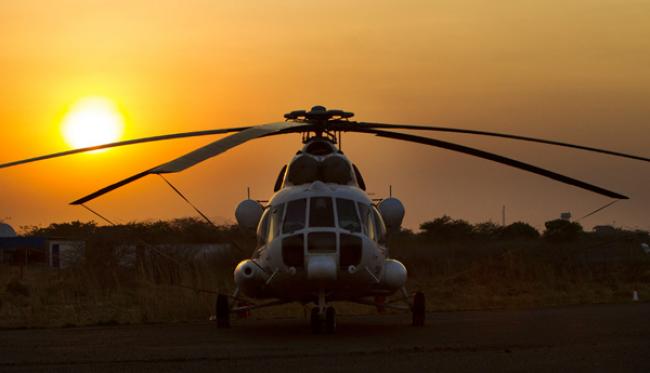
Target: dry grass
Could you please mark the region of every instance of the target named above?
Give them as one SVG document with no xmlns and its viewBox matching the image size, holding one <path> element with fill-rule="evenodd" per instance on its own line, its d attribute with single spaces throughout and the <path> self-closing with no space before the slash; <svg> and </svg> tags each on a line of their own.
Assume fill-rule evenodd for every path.
<svg viewBox="0 0 650 373">
<path fill-rule="evenodd" d="M 37 266 L 24 268 L 0 266 L 0 328 L 58 327 L 101 324 L 159 322 L 178 322 L 208 319 L 213 313 L 215 291 L 232 292 L 232 268 L 246 254 L 239 251 L 225 251 L 197 261 L 196 256 L 152 251 L 127 265 L 119 264 L 124 255 L 115 249 L 98 246 L 89 249 L 85 261 L 70 268 L 60 270 Z M 511 242 L 425 245 L 420 242 L 403 243 L 393 254 L 405 263 L 410 272 L 409 290 L 423 290 L 427 294 L 428 308 L 432 310 L 451 310 L 530 307 L 590 303 L 630 302 L 633 290 L 638 290 L 641 300 L 650 300 L 650 259 L 631 244 L 608 245 L 605 249 L 595 249 L 591 243 L 561 245 L 536 242 Z M 306 317 L 305 308 L 299 304 L 254 311 L 254 317 Z M 371 307 L 342 304 L 336 307 L 343 314 L 356 314 L 377 312 Z"/>
</svg>

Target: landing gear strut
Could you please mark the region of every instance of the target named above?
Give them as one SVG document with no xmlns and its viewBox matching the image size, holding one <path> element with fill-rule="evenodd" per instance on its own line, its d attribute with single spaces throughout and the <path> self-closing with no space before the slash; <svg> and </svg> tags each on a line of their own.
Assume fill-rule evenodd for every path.
<svg viewBox="0 0 650 373">
<path fill-rule="evenodd" d="M 321 313 L 319 307 L 312 308 L 311 313 L 311 329 L 313 334 L 334 334 L 336 330 L 336 313 L 335 308 L 331 306 L 326 308 L 324 313 Z"/>
<path fill-rule="evenodd" d="M 325 315 L 325 327 L 326 333 L 330 334 L 334 334 L 336 330 L 336 313 L 335 308 L 331 306 L 327 308 Z"/>
<path fill-rule="evenodd" d="M 230 312 L 229 299 L 227 295 L 222 294 L 218 294 L 216 302 L 216 318 L 217 328 L 230 328 Z"/>
<path fill-rule="evenodd" d="M 420 292 L 416 292 L 413 299 L 412 312 L 412 325 L 416 327 L 420 327 L 424 326 L 425 322 L 426 309 L 424 293 Z"/>
</svg>

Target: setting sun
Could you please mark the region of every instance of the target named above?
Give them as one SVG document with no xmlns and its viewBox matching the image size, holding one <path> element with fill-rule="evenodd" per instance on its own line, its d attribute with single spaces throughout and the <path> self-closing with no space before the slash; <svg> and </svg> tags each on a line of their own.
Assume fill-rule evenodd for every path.
<svg viewBox="0 0 650 373">
<path fill-rule="evenodd" d="M 113 142 L 119 139 L 122 133 L 124 125 L 123 118 L 115 104 L 106 98 L 100 97 L 89 97 L 80 100 L 73 106 L 63 119 L 62 126 L 63 135 L 66 141 L 75 148 L 86 147 Z"/>
</svg>

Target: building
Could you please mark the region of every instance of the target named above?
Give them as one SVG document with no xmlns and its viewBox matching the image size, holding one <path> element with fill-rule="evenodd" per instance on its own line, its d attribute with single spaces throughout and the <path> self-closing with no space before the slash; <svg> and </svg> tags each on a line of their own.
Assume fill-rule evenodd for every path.
<svg viewBox="0 0 650 373">
<path fill-rule="evenodd" d="M 30 265 L 45 265 L 55 268 L 64 268 L 80 261 L 83 257 L 85 249 L 85 242 L 54 238 L 36 237 L 19 237 L 10 225 L 4 223 L 0 225 L 0 263 L 4 264 L 25 266 Z"/>
</svg>

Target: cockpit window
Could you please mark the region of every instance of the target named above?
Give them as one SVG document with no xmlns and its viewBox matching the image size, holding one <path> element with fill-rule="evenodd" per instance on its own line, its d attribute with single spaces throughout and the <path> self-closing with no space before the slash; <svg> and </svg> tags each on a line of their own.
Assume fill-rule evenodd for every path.
<svg viewBox="0 0 650 373">
<path fill-rule="evenodd" d="M 377 236 L 376 234 L 376 230 L 371 211 L 369 206 L 362 203 L 358 203 L 359 210 L 361 217 L 361 221 L 363 228 L 364 232 L 370 239 L 375 240 Z"/>
<path fill-rule="evenodd" d="M 260 219 L 260 221 L 257 232 L 258 242 L 258 246 L 263 246 L 266 242 L 267 237 L 268 233 L 269 213 L 270 208 L 266 208 L 268 209 L 265 209 Z"/>
<path fill-rule="evenodd" d="M 386 233 L 386 228 L 383 220 L 379 212 L 376 207 L 372 206 L 372 210 L 373 218 L 375 225 L 375 229 L 377 237 L 377 241 L 381 243 L 383 243 L 385 239 Z"/>
<path fill-rule="evenodd" d="M 267 238 L 267 242 L 269 242 L 279 235 L 282 218 L 284 210 L 284 203 L 279 205 L 270 207 L 269 218 L 269 224 Z"/>
<path fill-rule="evenodd" d="M 347 230 L 353 232 L 361 232 L 361 224 L 357 212 L 354 201 L 347 199 L 336 198 L 336 202 L 339 227 Z"/>
<path fill-rule="evenodd" d="M 309 227 L 334 227 L 334 217 L 332 199 L 329 197 L 314 197 L 310 199 Z"/>
<path fill-rule="evenodd" d="M 286 212 L 282 229 L 282 233 L 290 233 L 299 230 L 303 229 L 305 227 L 306 213 L 306 199 L 301 199 L 297 200 L 291 201 L 287 203 Z"/>
</svg>

